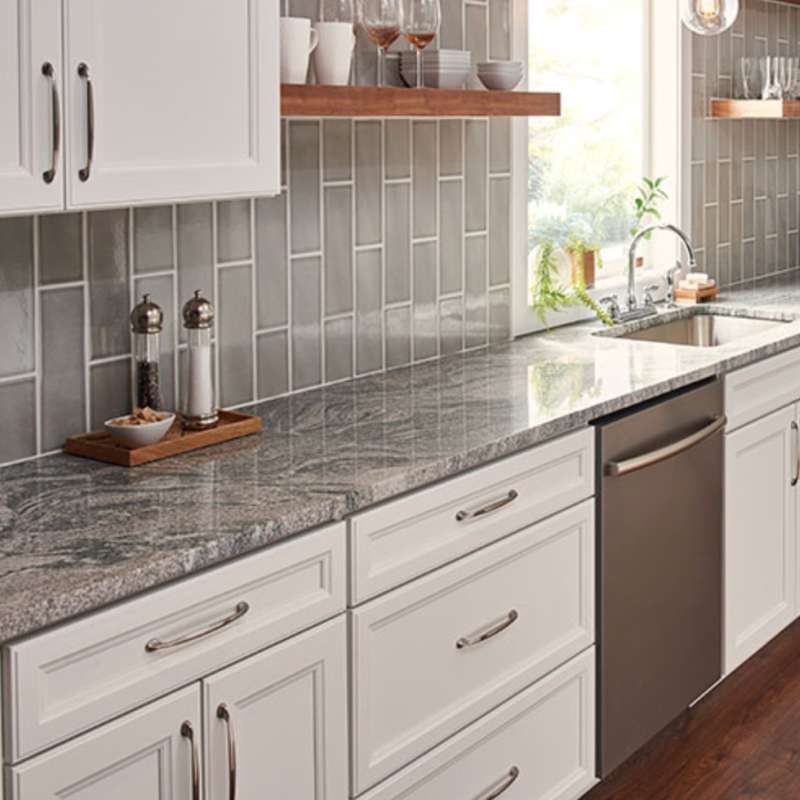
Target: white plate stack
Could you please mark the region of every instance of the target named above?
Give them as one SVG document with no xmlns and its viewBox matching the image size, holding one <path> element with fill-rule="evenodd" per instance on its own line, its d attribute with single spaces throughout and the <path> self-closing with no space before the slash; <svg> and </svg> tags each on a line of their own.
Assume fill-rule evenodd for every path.
<svg viewBox="0 0 800 800">
<path fill-rule="evenodd" d="M 479 63 L 477 67 L 477 74 L 480 81 L 488 90 L 511 91 L 518 86 L 524 75 L 524 65 L 522 61 L 492 61 Z"/>
<path fill-rule="evenodd" d="M 423 79 L 425 88 L 459 89 L 463 87 L 472 69 L 471 53 L 467 51 L 453 50 L 432 50 L 423 52 Z M 415 50 L 401 53 L 401 74 L 407 85 L 413 88 L 417 87 L 417 67 Z"/>
</svg>

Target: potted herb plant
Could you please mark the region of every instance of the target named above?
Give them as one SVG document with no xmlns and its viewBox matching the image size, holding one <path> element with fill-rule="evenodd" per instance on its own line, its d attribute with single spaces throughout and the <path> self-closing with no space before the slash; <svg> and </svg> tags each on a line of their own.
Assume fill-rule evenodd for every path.
<svg viewBox="0 0 800 800">
<path fill-rule="evenodd" d="M 593 288 L 596 281 L 596 270 L 602 268 L 602 260 L 600 244 L 590 243 L 575 232 L 571 232 L 564 246 L 564 250 L 570 259 L 571 265 L 571 280 L 573 287 L 583 285 L 584 288 Z"/>
</svg>

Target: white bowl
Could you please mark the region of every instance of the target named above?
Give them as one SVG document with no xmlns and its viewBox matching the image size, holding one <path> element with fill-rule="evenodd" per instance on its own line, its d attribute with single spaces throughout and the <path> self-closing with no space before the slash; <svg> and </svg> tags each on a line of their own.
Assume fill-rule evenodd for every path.
<svg viewBox="0 0 800 800">
<path fill-rule="evenodd" d="M 520 61 L 491 61 L 489 62 L 479 62 L 476 66 L 478 72 L 501 71 L 522 71 L 524 68 L 524 63 Z"/>
<path fill-rule="evenodd" d="M 490 75 L 479 73 L 478 77 L 481 82 L 488 90 L 499 91 L 511 91 L 517 87 L 522 79 L 522 75 Z"/>
<path fill-rule="evenodd" d="M 138 448 L 157 443 L 164 438 L 176 419 L 176 415 L 173 412 L 160 421 L 138 425 L 126 425 L 114 424 L 127 418 L 131 415 L 111 419 L 105 422 L 104 426 L 116 443 L 132 449 Z"/>
</svg>

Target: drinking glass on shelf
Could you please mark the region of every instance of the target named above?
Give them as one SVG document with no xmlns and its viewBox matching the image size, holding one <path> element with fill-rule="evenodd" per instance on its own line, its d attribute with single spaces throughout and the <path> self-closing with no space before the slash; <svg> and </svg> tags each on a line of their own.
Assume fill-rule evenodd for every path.
<svg viewBox="0 0 800 800">
<path fill-rule="evenodd" d="M 746 100 L 754 99 L 758 94 L 756 87 L 758 79 L 758 64 L 756 59 L 746 57 L 739 60 L 739 73 L 741 81 L 741 86 L 737 92 L 737 95 Z"/>
<path fill-rule="evenodd" d="M 402 9 L 402 0 L 358 0 L 358 21 L 370 39 L 378 49 L 378 86 L 386 86 L 386 53 L 388 49 L 399 37 L 401 33 L 403 20 Z"/>
<path fill-rule="evenodd" d="M 417 88 L 423 88 L 424 84 L 423 73 L 422 52 L 434 39 L 438 33 L 441 22 L 441 8 L 439 0 L 404 0 L 404 36 L 415 47 L 416 53 L 417 79 Z"/>
</svg>

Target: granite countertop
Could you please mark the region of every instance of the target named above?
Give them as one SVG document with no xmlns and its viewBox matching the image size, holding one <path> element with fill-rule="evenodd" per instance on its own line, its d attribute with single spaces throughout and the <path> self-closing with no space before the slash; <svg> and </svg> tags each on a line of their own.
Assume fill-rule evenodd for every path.
<svg viewBox="0 0 800 800">
<path fill-rule="evenodd" d="M 131 470 L 60 455 L 0 469 L 0 643 L 159 585 L 422 486 L 586 425 L 591 420 L 691 383 L 730 370 L 800 344 L 800 321 L 781 325 L 738 344 L 712 349 L 681 348 L 595 336 L 595 323 L 572 326 L 483 350 L 301 394 L 255 406 L 266 426 L 262 435 Z M 737 313 L 757 309 L 768 315 L 800 315 L 800 272 L 729 292 L 718 305 Z"/>
</svg>

